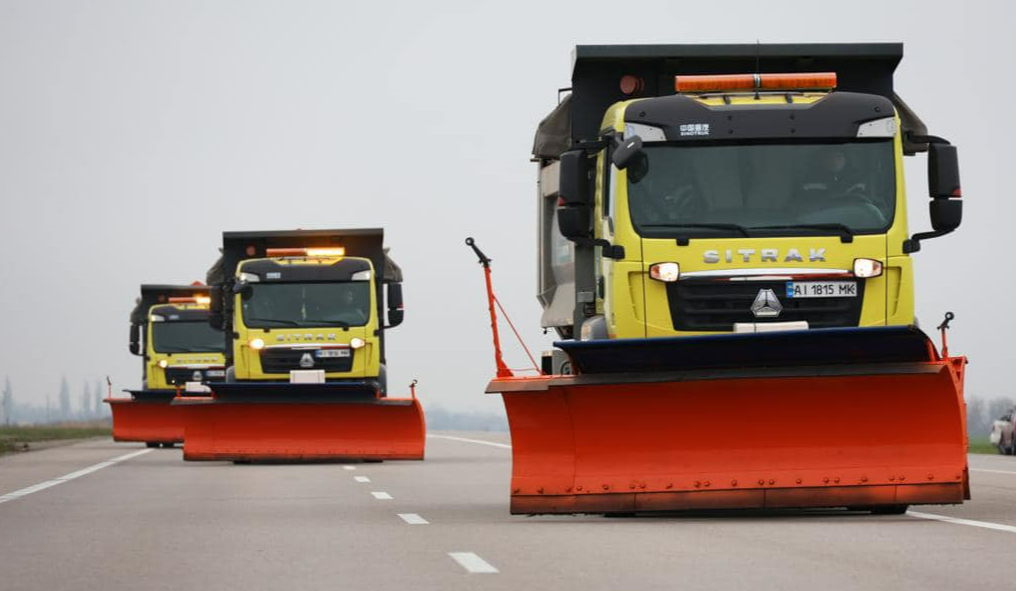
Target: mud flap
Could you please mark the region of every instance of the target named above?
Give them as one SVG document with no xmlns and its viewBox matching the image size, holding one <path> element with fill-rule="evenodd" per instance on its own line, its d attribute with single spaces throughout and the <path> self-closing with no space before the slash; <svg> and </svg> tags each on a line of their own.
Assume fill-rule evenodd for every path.
<svg viewBox="0 0 1017 591">
<path fill-rule="evenodd" d="M 184 442 L 184 427 L 182 413 L 170 403 L 176 395 L 175 391 L 139 390 L 129 392 L 132 398 L 108 398 L 103 401 L 110 405 L 113 423 L 113 440 L 120 442 L 139 442 L 168 444 Z"/>
<path fill-rule="evenodd" d="M 424 455 L 425 425 L 423 410 L 417 398 L 381 398 L 376 396 L 376 386 L 365 383 L 282 384 L 232 383 L 211 385 L 214 395 L 205 397 L 183 397 L 173 403 L 183 411 L 185 422 L 185 438 L 183 450 L 185 460 L 286 461 L 357 459 L 422 460 Z"/>
<path fill-rule="evenodd" d="M 495 379 L 487 390 L 503 394 L 513 443 L 512 513 L 601 513 L 695 509 L 853 507 L 962 502 L 965 496 L 966 459 L 963 390 L 963 358 L 939 359 L 924 333 L 905 326 L 900 329 L 858 329 L 802 332 L 795 339 L 765 334 L 639 340 L 586 343 L 560 343 L 582 375 Z M 718 351 L 728 355 L 726 364 L 716 361 Z"/>
</svg>

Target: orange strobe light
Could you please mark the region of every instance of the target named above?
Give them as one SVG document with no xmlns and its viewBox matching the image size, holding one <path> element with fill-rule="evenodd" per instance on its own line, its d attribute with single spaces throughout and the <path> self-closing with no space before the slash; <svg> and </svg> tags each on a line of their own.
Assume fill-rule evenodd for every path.
<svg viewBox="0 0 1017 591">
<path fill-rule="evenodd" d="M 837 87 L 837 76 L 835 72 L 816 73 L 747 74 L 713 75 L 697 75 L 675 76 L 675 91 L 681 93 L 741 91 L 766 90 L 774 91 L 785 90 L 831 90 Z"/>
<path fill-rule="evenodd" d="M 314 248 L 306 248 L 301 247 L 297 248 L 272 248 L 266 249 L 266 255 L 270 257 L 301 256 L 318 256 L 322 257 L 327 256 L 343 256 L 345 252 L 344 247 Z"/>
</svg>

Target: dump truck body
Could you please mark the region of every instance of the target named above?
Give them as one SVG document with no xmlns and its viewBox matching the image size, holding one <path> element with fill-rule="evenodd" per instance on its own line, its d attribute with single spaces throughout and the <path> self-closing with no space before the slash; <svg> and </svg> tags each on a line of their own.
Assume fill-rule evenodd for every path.
<svg viewBox="0 0 1017 591">
<path fill-rule="evenodd" d="M 311 460 L 348 458 L 371 459 L 423 459 L 424 415 L 414 393 L 402 398 L 388 396 L 384 351 L 385 333 L 402 322 L 401 271 L 385 253 L 382 230 L 316 230 L 308 231 L 225 233 L 222 257 L 208 274 L 213 288 L 213 324 L 222 327 L 229 358 L 226 383 L 212 385 L 210 397 L 192 397 L 174 402 L 185 412 L 188 430 L 183 455 L 187 460 Z"/>
<path fill-rule="evenodd" d="M 961 502 L 967 487 L 961 358 L 939 353 L 915 325 L 911 256 L 924 240 L 950 232 L 961 222 L 955 148 L 933 135 L 893 91 L 893 73 L 903 53 L 900 44 L 736 46 L 579 46 L 574 54 L 572 91 L 539 126 L 532 153 L 539 165 L 539 293 L 543 325 L 564 337 L 543 376 L 531 378 L 500 376 L 487 389 L 503 395 L 513 436 L 513 513 L 616 512 L 701 508 L 853 506 L 893 511 L 912 503 Z M 902 157 L 928 150 L 933 232 L 908 235 Z M 932 429 L 905 442 L 899 428 L 913 404 L 927 409 Z"/>
<path fill-rule="evenodd" d="M 224 379 L 225 370 L 221 335 L 209 327 L 208 288 L 203 286 L 143 285 L 131 318 L 130 352 L 142 357 L 143 372 L 141 389 L 127 390 L 131 398 L 109 398 L 113 420 L 113 436 L 115 441 L 143 441 L 151 445 L 181 443 L 184 436 L 183 416 L 170 402 L 188 383 L 196 385 Z"/>
</svg>

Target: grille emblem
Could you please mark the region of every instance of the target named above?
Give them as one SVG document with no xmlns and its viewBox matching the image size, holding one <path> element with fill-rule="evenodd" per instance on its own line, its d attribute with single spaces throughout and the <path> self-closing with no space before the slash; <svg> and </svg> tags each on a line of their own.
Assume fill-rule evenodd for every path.
<svg viewBox="0 0 1017 591">
<path fill-rule="evenodd" d="M 777 297 L 772 289 L 761 289 L 758 293 L 751 307 L 751 310 L 754 316 L 762 318 L 773 318 L 779 316 L 782 310 L 782 306 Z"/>
<path fill-rule="evenodd" d="M 192 381 L 194 381 L 198 382 L 202 381 L 202 373 L 199 371 L 194 371 L 192 375 Z"/>
<path fill-rule="evenodd" d="M 310 353 L 304 353 L 301 358 L 299 363 L 300 367 L 305 368 L 310 368 L 314 366 L 314 359 Z"/>
</svg>

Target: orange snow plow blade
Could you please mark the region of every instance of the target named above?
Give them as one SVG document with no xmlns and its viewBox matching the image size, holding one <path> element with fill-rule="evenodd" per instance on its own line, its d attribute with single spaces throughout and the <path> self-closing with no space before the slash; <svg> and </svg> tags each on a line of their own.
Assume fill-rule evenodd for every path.
<svg viewBox="0 0 1017 591">
<path fill-rule="evenodd" d="M 113 422 L 113 440 L 120 442 L 143 442 L 153 444 L 171 444 L 184 442 L 184 429 L 182 413 L 170 403 L 177 394 L 173 391 L 130 391 L 131 398 L 108 398 L 104 401 L 110 405 Z"/>
<path fill-rule="evenodd" d="M 424 455 L 425 425 L 423 410 L 417 398 L 379 398 L 373 387 L 360 384 L 270 384 L 232 383 L 211 385 L 213 396 L 183 397 L 173 403 L 183 412 L 185 419 L 184 460 L 291 461 L 355 459 L 366 460 L 422 460 Z"/>
<path fill-rule="evenodd" d="M 912 504 L 961 503 L 967 494 L 966 428 L 963 395 L 964 357 L 940 357 L 924 334 L 912 327 L 867 329 L 831 329 L 787 333 L 556 343 L 567 352 L 578 375 L 494 379 L 487 390 L 502 394 L 511 428 L 513 451 L 511 513 L 607 513 L 701 509 L 846 507 L 891 510 Z"/>
</svg>

